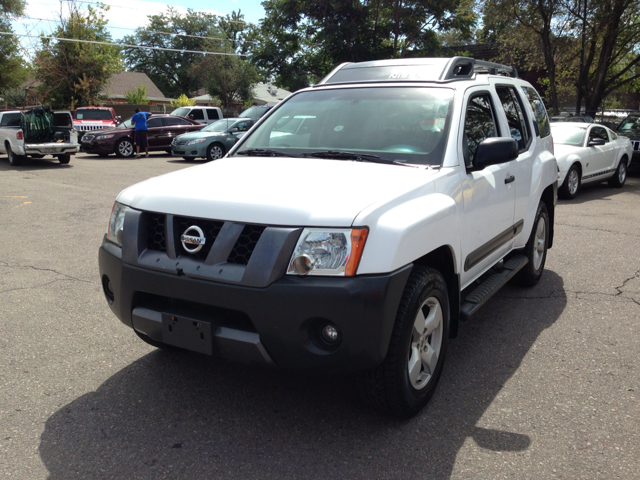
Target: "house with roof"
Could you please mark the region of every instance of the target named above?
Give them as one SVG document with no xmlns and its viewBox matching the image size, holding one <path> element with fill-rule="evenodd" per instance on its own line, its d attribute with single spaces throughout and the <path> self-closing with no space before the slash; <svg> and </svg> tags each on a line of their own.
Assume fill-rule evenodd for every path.
<svg viewBox="0 0 640 480">
<path fill-rule="evenodd" d="M 252 90 L 253 96 L 253 105 L 275 105 L 292 93 L 287 90 L 282 89 L 270 84 L 260 83 L 254 85 Z M 191 98 L 191 100 L 195 100 L 196 105 L 208 106 L 209 105 L 216 105 L 219 103 L 212 97 L 206 93 L 204 89 L 201 89 L 196 92 L 197 96 Z"/>
<path fill-rule="evenodd" d="M 132 90 L 137 90 L 140 84 L 147 88 L 146 92 L 149 103 L 149 106 L 168 105 L 176 99 L 166 97 L 145 73 L 124 71 L 114 75 L 107 82 L 100 95 L 105 99 L 105 103 L 127 103 L 125 93 Z"/>
</svg>

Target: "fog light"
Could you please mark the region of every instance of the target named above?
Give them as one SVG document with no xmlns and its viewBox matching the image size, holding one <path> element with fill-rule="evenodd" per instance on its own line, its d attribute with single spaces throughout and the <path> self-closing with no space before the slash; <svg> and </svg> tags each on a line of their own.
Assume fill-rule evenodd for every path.
<svg viewBox="0 0 640 480">
<path fill-rule="evenodd" d="M 107 275 L 103 275 L 102 280 L 102 282 L 103 290 L 109 304 L 113 303 L 115 299 L 115 297 L 111 283 L 110 279 Z"/>
<path fill-rule="evenodd" d="M 334 344 L 339 340 L 340 334 L 337 328 L 331 325 L 327 325 L 322 328 L 321 333 L 323 340 L 330 344 Z"/>
</svg>

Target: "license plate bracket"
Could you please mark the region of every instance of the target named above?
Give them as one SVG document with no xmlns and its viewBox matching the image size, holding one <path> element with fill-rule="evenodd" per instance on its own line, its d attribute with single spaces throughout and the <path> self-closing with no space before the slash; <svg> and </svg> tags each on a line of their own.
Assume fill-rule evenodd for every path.
<svg viewBox="0 0 640 480">
<path fill-rule="evenodd" d="M 166 313 L 162 313 L 163 341 L 166 344 L 208 355 L 213 355 L 212 330 L 212 325 L 208 322 L 176 315 Z"/>
</svg>

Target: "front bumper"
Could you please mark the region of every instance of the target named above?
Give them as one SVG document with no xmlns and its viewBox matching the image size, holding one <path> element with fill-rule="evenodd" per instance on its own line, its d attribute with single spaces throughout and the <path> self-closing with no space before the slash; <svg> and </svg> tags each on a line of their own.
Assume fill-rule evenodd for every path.
<svg viewBox="0 0 640 480">
<path fill-rule="evenodd" d="M 159 342 L 165 341 L 168 315 L 204 323 L 211 333 L 211 348 L 207 353 L 245 363 L 262 363 L 288 369 L 312 369 L 336 371 L 358 371 L 379 365 L 385 357 L 401 297 L 412 266 L 387 274 L 353 277 L 304 277 L 284 276 L 263 289 L 222 283 L 156 271 L 123 263 L 121 249 L 105 240 L 99 251 L 99 268 L 111 310 L 123 323 Z M 327 323 L 337 327 L 341 334 L 341 340 L 337 346 L 328 345 L 321 338 L 320 331 Z"/>
<path fill-rule="evenodd" d="M 171 151 L 173 156 L 189 157 L 194 158 L 202 157 L 206 157 L 206 151 L 209 143 L 204 142 L 199 144 L 187 145 L 179 145 L 171 144 Z"/>
<path fill-rule="evenodd" d="M 87 153 L 106 154 L 114 153 L 115 147 L 113 143 L 99 142 L 92 143 L 84 142 L 86 143 L 81 143 L 80 147 L 80 151 Z"/>
</svg>

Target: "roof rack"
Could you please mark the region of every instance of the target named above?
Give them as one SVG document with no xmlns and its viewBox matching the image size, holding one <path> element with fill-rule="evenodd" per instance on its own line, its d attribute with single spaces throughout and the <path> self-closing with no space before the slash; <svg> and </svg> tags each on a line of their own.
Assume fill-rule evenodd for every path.
<svg viewBox="0 0 640 480">
<path fill-rule="evenodd" d="M 449 62 L 443 71 L 441 78 L 443 80 L 448 80 L 471 77 L 475 73 L 481 74 L 500 75 L 506 76 L 518 79 L 517 68 L 501 64 L 476 59 L 469 57 L 456 56 L 451 58 Z"/>
</svg>

